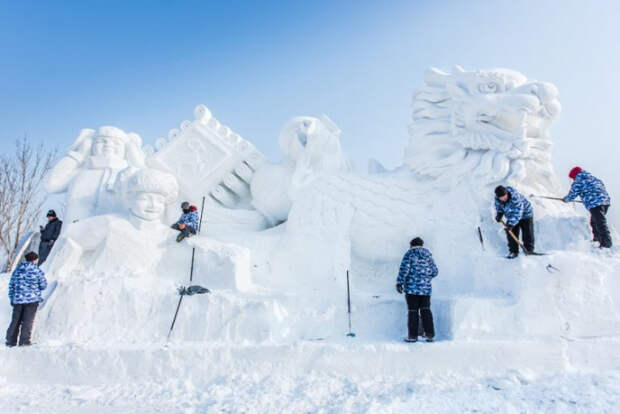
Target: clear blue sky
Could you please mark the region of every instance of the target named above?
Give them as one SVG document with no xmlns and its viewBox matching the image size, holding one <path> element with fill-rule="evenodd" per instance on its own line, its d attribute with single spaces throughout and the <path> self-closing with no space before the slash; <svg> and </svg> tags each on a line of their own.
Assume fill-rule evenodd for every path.
<svg viewBox="0 0 620 414">
<path fill-rule="evenodd" d="M 216 117 L 262 149 L 273 161 L 278 159 L 277 137 L 282 124 L 293 116 L 327 114 L 343 129 L 342 139 L 345 150 L 363 170 L 368 157 L 377 158 L 390 168 L 399 164 L 406 141 L 411 91 L 421 84 L 424 69 L 430 65 L 446 69 L 457 63 L 468 69 L 506 67 L 517 69 L 532 78 L 553 82 L 559 87 L 564 111 L 552 131 L 556 144 L 554 161 L 562 180 L 568 168 L 577 163 L 603 177 L 620 195 L 619 148 L 616 124 L 620 107 L 620 3 L 611 1 L 479 1 L 465 2 L 381 1 L 228 2 L 85 1 L 37 2 L 6 2 L 0 9 L 0 121 L 2 142 L 8 144 L 24 134 L 64 150 L 82 128 L 111 124 L 139 133 L 149 144 L 185 119 L 191 119 L 195 104 L 205 103 Z"/>
</svg>

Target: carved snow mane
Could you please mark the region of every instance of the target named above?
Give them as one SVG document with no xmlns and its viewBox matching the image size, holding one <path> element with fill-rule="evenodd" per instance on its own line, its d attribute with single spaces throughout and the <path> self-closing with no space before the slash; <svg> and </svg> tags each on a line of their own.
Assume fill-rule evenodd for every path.
<svg viewBox="0 0 620 414">
<path fill-rule="evenodd" d="M 413 172 L 428 179 L 443 180 L 453 183 L 468 177 L 476 178 L 486 183 L 511 182 L 528 186 L 532 189 L 551 189 L 557 185 L 551 162 L 551 140 L 548 129 L 561 110 L 556 87 L 549 83 L 533 81 L 516 71 L 505 69 L 466 71 L 456 65 L 451 74 L 432 68 L 425 72 L 425 85 L 413 93 L 413 122 L 409 127 L 409 144 L 405 151 L 404 163 Z"/>
</svg>

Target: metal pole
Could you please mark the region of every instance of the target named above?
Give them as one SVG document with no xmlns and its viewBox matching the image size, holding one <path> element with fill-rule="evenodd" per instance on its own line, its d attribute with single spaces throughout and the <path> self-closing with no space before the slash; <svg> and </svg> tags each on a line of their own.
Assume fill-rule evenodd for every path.
<svg viewBox="0 0 620 414">
<path fill-rule="evenodd" d="M 356 337 L 355 333 L 351 333 L 351 310 L 350 293 L 349 272 L 348 268 L 346 272 L 347 280 L 347 296 L 348 316 L 348 323 L 349 331 L 347 335 L 349 337 Z"/>
<path fill-rule="evenodd" d="M 177 317 L 180 307 L 183 297 L 183 295 L 181 295 L 178 302 L 174 316 L 169 332 L 167 337 L 167 341 L 169 340 L 173 330 Z"/>
<path fill-rule="evenodd" d="M 480 243 L 483 251 L 486 251 L 484 244 L 483 238 L 480 226 L 478 226 L 477 229 Z"/>
</svg>

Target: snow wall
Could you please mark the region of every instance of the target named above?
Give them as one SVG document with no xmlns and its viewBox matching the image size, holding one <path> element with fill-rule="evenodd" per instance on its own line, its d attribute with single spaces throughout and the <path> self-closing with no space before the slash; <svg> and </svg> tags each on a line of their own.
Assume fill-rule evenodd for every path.
<svg viewBox="0 0 620 414">
<path fill-rule="evenodd" d="M 68 194 L 64 231 L 44 268 L 51 284 L 36 321 L 37 342 L 96 344 L 164 342 L 178 301 L 177 286 L 189 284 L 190 268 L 194 254 L 193 283 L 208 287 L 212 293 L 184 298 L 171 340 L 247 344 L 279 343 L 340 337 L 347 331 L 346 272 L 350 274 L 353 327 L 359 337 L 372 341 L 392 340 L 405 335 L 405 299 L 393 291 L 398 267 L 412 237 L 421 236 L 433 254 L 440 271 L 433 284 L 432 308 L 439 340 L 506 339 L 611 336 L 620 335 L 620 258 L 615 250 L 603 252 L 591 246 L 587 214 L 583 207 L 531 197 L 535 215 L 536 248 L 549 254 L 506 261 L 505 233 L 493 219 L 493 188 L 500 183 L 512 185 L 524 194 L 564 195 L 569 180 L 561 184 L 552 168 L 550 126 L 560 112 L 557 89 L 551 84 L 530 80 L 520 73 L 503 69 L 469 72 L 457 67 L 450 73 L 429 68 L 423 86 L 414 92 L 409 141 L 402 166 L 389 172 L 374 163 L 373 174 L 354 173 L 340 146 L 338 126 L 327 117 L 298 117 L 285 124 L 279 138 L 284 160 L 279 164 L 269 163 L 253 145 L 219 122 L 202 104 L 195 109 L 195 121 L 184 121 L 153 147 L 142 146 L 139 136 L 111 127 L 83 131 L 49 176 L 48 191 Z M 167 227 L 178 218 L 180 201 L 188 200 L 200 209 L 205 198 L 201 235 L 176 244 L 176 232 Z M 9 324 L 6 312 L 1 323 Z"/>
</svg>

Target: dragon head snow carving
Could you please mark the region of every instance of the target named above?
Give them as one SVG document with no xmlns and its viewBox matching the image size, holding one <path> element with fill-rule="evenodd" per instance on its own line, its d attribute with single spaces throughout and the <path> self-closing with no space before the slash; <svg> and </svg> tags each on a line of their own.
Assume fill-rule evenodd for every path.
<svg viewBox="0 0 620 414">
<path fill-rule="evenodd" d="M 519 72 L 506 69 L 466 71 L 456 65 L 452 73 L 446 73 L 434 68 L 428 69 L 425 74 L 425 85 L 413 93 L 413 122 L 409 128 L 410 137 L 409 144 L 405 151 L 405 165 L 418 175 L 437 180 L 445 179 L 452 183 L 467 177 L 477 178 L 489 184 L 500 182 L 510 182 L 528 186 L 532 190 L 551 190 L 557 186 L 551 162 L 551 142 L 548 129 L 561 110 L 557 88 L 549 83 L 529 80 Z"/>
</svg>

